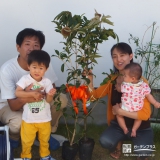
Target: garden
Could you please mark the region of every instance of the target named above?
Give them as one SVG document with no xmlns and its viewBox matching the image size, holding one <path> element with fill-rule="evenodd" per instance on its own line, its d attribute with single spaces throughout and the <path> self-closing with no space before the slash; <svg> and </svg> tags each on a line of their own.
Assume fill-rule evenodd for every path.
<svg viewBox="0 0 160 160">
<path fill-rule="evenodd" d="M 110 16 L 102 15 L 95 10 L 95 16 L 91 19 L 86 19 L 85 14 L 79 15 L 72 15 L 72 13 L 68 11 L 64 11 L 57 15 L 52 22 L 56 25 L 55 31 L 62 35 L 62 43 L 64 46 L 61 51 L 55 49 L 55 54 L 51 57 L 60 59 L 62 61 L 61 68 L 61 73 L 66 72 L 68 76 L 66 78 L 65 83 L 60 86 L 57 90 L 57 94 L 54 98 L 58 98 L 61 93 L 66 93 L 69 100 L 68 106 L 63 110 L 63 114 L 61 122 L 56 133 L 62 135 L 68 139 L 68 141 L 56 151 L 51 151 L 51 155 L 58 160 L 92 160 L 105 160 L 112 159 L 109 155 L 108 151 L 100 146 L 99 141 L 99 137 L 108 124 L 99 125 L 95 124 L 94 112 L 97 105 L 106 106 L 104 99 L 94 99 L 88 95 L 87 90 L 92 90 L 88 85 L 90 81 L 87 76 L 90 73 L 89 70 L 93 70 L 95 65 L 98 65 L 97 59 L 104 57 L 99 53 L 98 46 L 111 38 L 115 39 L 119 42 L 118 36 L 113 29 L 107 27 L 114 24 L 110 20 Z M 140 63 L 144 70 L 143 76 L 148 80 L 153 94 L 158 101 L 159 99 L 159 91 L 160 83 L 159 85 L 160 72 L 159 68 L 160 58 L 160 44 L 154 44 L 154 38 L 156 35 L 156 23 L 154 22 L 151 26 L 147 28 L 141 42 L 140 38 L 136 37 L 131 34 L 129 36 L 129 43 L 136 45 L 135 56 L 135 60 Z M 151 122 L 155 122 L 152 125 L 154 132 L 154 143 L 157 149 L 149 159 L 158 160 L 160 155 L 160 140 L 159 136 L 160 132 L 160 127 L 157 122 L 159 122 L 159 110 L 151 106 L 152 110 Z M 104 77 L 103 84 L 113 80 L 109 76 L 114 73 L 111 67 L 110 73 L 106 73 L 102 72 L 107 78 Z M 39 155 L 38 147 L 34 145 L 32 150 L 33 158 L 31 159 L 38 159 Z M 21 146 L 14 150 L 14 157 L 20 158 Z M 135 157 L 129 157 L 122 153 L 121 160 L 128 160 L 135 159 Z M 55 102 L 56 109 L 59 110 L 61 106 L 61 102 L 59 100 Z M 149 41 L 145 41 L 145 36 L 148 32 L 151 36 Z M 84 69 L 86 72 L 86 76 L 82 76 Z M 132 143 L 128 141 L 122 143 L 130 144 Z M 90 123 L 87 122 L 89 118 Z"/>
</svg>

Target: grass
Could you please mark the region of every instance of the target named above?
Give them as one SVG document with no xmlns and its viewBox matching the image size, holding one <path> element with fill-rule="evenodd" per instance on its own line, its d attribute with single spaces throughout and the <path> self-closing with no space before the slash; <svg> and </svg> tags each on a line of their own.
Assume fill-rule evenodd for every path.
<svg viewBox="0 0 160 160">
<path fill-rule="evenodd" d="M 87 135 L 89 135 L 89 137 L 94 139 L 95 140 L 95 144 L 92 156 L 92 160 L 112 160 L 114 159 L 109 156 L 109 152 L 108 150 L 101 147 L 99 143 L 99 137 L 101 133 L 105 130 L 106 126 L 107 125 L 100 125 L 102 126 L 96 125 L 88 125 L 88 130 Z M 160 154 L 160 127 L 158 126 L 153 126 L 154 136 L 154 143 L 156 147 L 156 151 L 152 154 L 156 154 L 155 155 L 154 157 L 149 157 L 149 160 L 159 160 Z M 33 160 L 39 160 L 39 147 L 35 146 L 32 147 L 32 152 Z M 57 160 L 62 160 L 61 155 L 62 147 L 56 151 L 51 151 L 51 155 Z M 60 124 L 56 133 L 62 135 L 66 137 L 65 132 L 65 125 L 61 124 Z M 21 146 L 14 150 L 14 156 L 15 158 L 19 158 L 20 157 L 21 147 Z M 134 160 L 137 158 L 133 157 L 129 156 L 129 157 L 126 156 L 122 153 L 120 160 Z M 74 160 L 80 160 L 77 153 L 76 159 Z M 132 143 L 128 141 L 124 143 Z"/>
</svg>

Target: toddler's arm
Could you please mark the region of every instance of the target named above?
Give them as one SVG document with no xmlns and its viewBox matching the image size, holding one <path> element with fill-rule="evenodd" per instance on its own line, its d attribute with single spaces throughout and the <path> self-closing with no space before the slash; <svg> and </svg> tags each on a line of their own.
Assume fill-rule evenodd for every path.
<svg viewBox="0 0 160 160">
<path fill-rule="evenodd" d="M 49 103 L 51 103 L 53 99 L 54 94 L 55 96 L 56 90 L 57 89 L 53 88 L 46 94 L 46 101 Z"/>
<path fill-rule="evenodd" d="M 150 94 L 147 94 L 146 96 L 149 102 L 154 105 L 155 108 L 160 108 L 160 103 L 156 101 L 154 97 Z"/>
</svg>

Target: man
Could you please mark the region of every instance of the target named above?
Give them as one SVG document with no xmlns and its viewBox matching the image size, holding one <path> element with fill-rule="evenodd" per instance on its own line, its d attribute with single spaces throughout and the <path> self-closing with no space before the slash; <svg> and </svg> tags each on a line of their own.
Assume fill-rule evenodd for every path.
<svg viewBox="0 0 160 160">
<path fill-rule="evenodd" d="M 25 103 L 34 102 L 39 101 L 43 96 L 43 92 L 39 98 L 39 100 L 35 100 L 35 99 L 30 97 L 28 98 L 16 98 L 15 93 L 16 86 L 16 82 L 24 75 L 29 73 L 28 71 L 27 62 L 28 54 L 33 50 L 41 50 L 45 42 L 45 38 L 44 34 L 40 31 L 37 31 L 33 29 L 27 28 L 18 33 L 18 34 L 16 38 L 16 44 L 17 50 L 20 54 L 15 58 L 14 58 L 6 62 L 1 66 L 0 73 L 0 87 L 1 91 L 0 108 L 0 121 L 4 124 L 8 125 L 10 129 L 9 132 L 11 146 L 14 148 L 18 146 L 18 144 L 20 136 L 20 131 L 22 112 L 22 108 Z M 51 108 L 52 116 L 52 132 L 56 131 L 58 125 L 58 121 L 62 114 L 61 110 L 57 112 L 55 108 L 52 104 Z M 50 65 L 45 75 L 48 78 L 52 81 L 54 88 L 55 86 L 54 82 L 58 79 L 57 78 L 51 64 Z M 49 141 L 50 145 L 50 149 L 54 150 L 58 148 L 59 147 L 59 143 L 60 142 L 56 141 L 52 136 Z M 62 106 L 60 107 L 64 108 L 67 104 L 67 99 L 65 95 L 61 95 L 60 100 L 61 98 Z M 25 91 L 30 91 L 31 86 L 25 89 L 27 90 Z M 40 89 L 37 89 L 37 92 L 40 92 Z"/>
</svg>

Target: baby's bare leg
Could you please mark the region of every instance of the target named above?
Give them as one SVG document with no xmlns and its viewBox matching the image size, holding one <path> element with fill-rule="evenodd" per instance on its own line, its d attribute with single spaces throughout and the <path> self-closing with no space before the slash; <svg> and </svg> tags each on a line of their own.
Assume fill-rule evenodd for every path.
<svg viewBox="0 0 160 160">
<path fill-rule="evenodd" d="M 131 137 L 136 137 L 136 132 L 139 127 L 140 126 L 142 121 L 140 120 L 134 120 L 134 124 L 132 130 Z"/>
<path fill-rule="evenodd" d="M 128 133 L 128 129 L 125 123 L 125 121 L 123 117 L 124 116 L 116 115 L 119 126 L 123 129 L 125 135 L 126 134 Z"/>
</svg>

